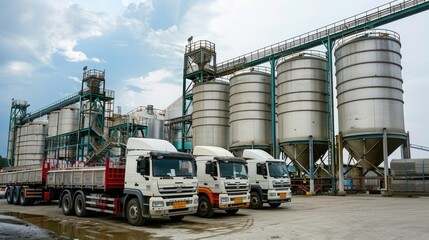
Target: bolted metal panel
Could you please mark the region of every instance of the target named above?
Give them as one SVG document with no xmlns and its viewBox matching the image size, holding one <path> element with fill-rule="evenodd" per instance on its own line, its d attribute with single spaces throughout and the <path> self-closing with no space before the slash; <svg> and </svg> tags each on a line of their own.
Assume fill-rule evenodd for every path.
<svg viewBox="0 0 429 240">
<path fill-rule="evenodd" d="M 266 70 L 258 68 L 257 69 L 251 68 L 233 75 L 230 80 L 230 93 L 229 97 L 231 141 L 231 148 L 243 146 L 270 146 L 271 142 L 271 122 L 270 75 Z"/>
<path fill-rule="evenodd" d="M 291 159 L 299 162 L 304 168 L 308 168 L 309 155 L 308 144 L 309 136 L 311 136 L 315 142 L 322 143 L 314 146 L 313 151 L 313 156 L 315 160 L 324 154 L 328 148 L 327 142 L 328 138 L 327 131 L 327 108 L 328 110 L 326 95 L 326 55 L 322 52 L 311 51 L 293 55 L 280 60 L 277 66 L 277 75 L 278 107 L 277 105 L 279 132 L 279 141 L 280 145 L 285 152 Z M 307 153 L 302 151 L 306 149 Z"/>
<path fill-rule="evenodd" d="M 211 82 L 196 84 L 193 89 L 193 111 L 192 116 L 193 122 L 193 126 L 192 130 L 193 134 L 193 146 L 216 146 L 226 148 L 228 148 L 229 138 L 229 84 L 224 82 L 214 81 Z"/>
<path fill-rule="evenodd" d="M 404 123 L 401 56 L 400 51 L 401 44 L 397 33 L 385 30 L 377 30 L 342 39 L 338 42 L 335 52 L 336 63 L 337 97 L 339 125 L 339 129 L 343 134 L 345 141 L 345 146 L 356 160 L 364 159 L 359 163 L 365 170 L 369 170 L 383 162 L 382 139 L 383 130 L 385 127 L 388 135 L 388 154 L 390 154 L 404 142 L 399 138 L 389 138 L 389 135 L 398 134 L 406 137 Z M 373 139 L 367 139 L 367 135 L 376 135 L 380 137 Z"/>
</svg>

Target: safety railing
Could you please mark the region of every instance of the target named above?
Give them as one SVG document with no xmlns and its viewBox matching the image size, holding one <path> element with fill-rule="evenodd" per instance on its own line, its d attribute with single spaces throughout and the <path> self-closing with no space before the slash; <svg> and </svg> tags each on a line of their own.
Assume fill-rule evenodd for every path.
<svg viewBox="0 0 429 240">
<path fill-rule="evenodd" d="M 220 63 L 217 66 L 217 70 L 216 74 L 219 76 L 227 74 L 236 69 L 243 69 L 245 64 L 259 60 L 282 52 L 308 43 L 314 41 L 319 40 L 333 34 L 341 32 L 345 30 L 363 25 L 389 15 L 392 15 L 396 13 L 423 3 L 428 2 L 425 0 L 400 0 L 396 1 L 393 1 L 375 8 L 334 23 L 286 40 L 234 58 Z"/>
</svg>

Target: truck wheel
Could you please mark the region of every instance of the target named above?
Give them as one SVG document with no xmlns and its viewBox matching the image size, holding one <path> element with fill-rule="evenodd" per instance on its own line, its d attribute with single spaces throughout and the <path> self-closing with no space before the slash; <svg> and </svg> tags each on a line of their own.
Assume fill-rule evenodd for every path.
<svg viewBox="0 0 429 240">
<path fill-rule="evenodd" d="M 282 204 L 280 203 L 269 203 L 269 204 L 272 208 L 276 208 L 280 206 Z"/>
<path fill-rule="evenodd" d="M 67 216 L 70 215 L 72 215 L 74 212 L 73 206 L 72 202 L 73 203 L 71 195 L 68 193 L 67 193 L 63 196 L 62 201 L 62 205 L 61 203 L 63 214 Z"/>
<path fill-rule="evenodd" d="M 13 204 L 13 197 L 14 187 L 8 187 L 6 193 L 6 199 L 8 204 Z"/>
<path fill-rule="evenodd" d="M 182 215 L 180 216 L 171 216 L 170 219 L 171 221 L 176 222 L 183 220 L 183 218 L 186 216 Z"/>
<path fill-rule="evenodd" d="M 209 218 L 212 216 L 214 211 L 213 212 L 212 206 L 207 196 L 200 196 L 199 199 L 199 203 L 197 213 L 198 216 L 205 218 Z"/>
<path fill-rule="evenodd" d="M 229 209 L 224 211 L 226 212 L 226 213 L 230 215 L 232 215 L 236 214 L 239 210 L 240 209 Z"/>
<path fill-rule="evenodd" d="M 128 203 L 126 209 L 126 216 L 127 220 L 131 225 L 138 226 L 142 225 L 147 224 L 147 219 L 144 218 L 142 212 L 142 208 L 138 199 L 136 198 L 132 198 Z"/>
<path fill-rule="evenodd" d="M 25 198 L 25 189 L 23 186 L 20 190 L 19 197 L 19 201 L 20 205 L 25 206 L 29 204 L 29 199 L 27 198 Z"/>
<path fill-rule="evenodd" d="M 18 205 L 19 204 L 20 188 L 21 187 L 15 187 L 13 193 L 13 203 L 14 205 Z"/>
<path fill-rule="evenodd" d="M 256 192 L 251 192 L 250 195 L 250 208 L 254 209 L 258 209 L 262 208 L 262 203 L 261 196 Z"/>
<path fill-rule="evenodd" d="M 74 203 L 74 207 L 76 215 L 79 217 L 83 217 L 87 216 L 87 212 L 86 208 L 85 199 L 83 195 L 82 194 L 78 194 L 75 199 Z"/>
</svg>

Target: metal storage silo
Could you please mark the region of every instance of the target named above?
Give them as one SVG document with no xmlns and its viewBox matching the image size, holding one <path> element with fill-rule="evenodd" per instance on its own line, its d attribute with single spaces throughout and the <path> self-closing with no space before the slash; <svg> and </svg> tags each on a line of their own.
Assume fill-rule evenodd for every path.
<svg viewBox="0 0 429 240">
<path fill-rule="evenodd" d="M 315 51 L 309 51 L 288 56 L 280 60 L 277 66 L 278 116 L 279 129 L 278 127 L 279 144 L 288 157 L 292 159 L 297 167 L 302 170 L 308 169 L 309 165 L 310 151 L 309 151 L 311 141 L 313 150 L 312 152 L 314 162 L 325 153 L 328 148 L 327 142 L 328 138 L 327 134 L 327 114 L 326 79 L 326 53 Z"/>
<path fill-rule="evenodd" d="M 60 112 L 58 126 L 58 135 L 66 133 L 69 133 L 78 130 L 79 116 L 79 109 L 75 106 L 72 105 L 61 109 Z"/>
<path fill-rule="evenodd" d="M 205 145 L 206 146 L 216 146 L 226 148 L 228 148 L 229 138 L 229 84 L 219 80 L 211 81 L 211 82 L 195 84 L 193 88 L 193 107 L 192 118 L 193 124 L 192 128 L 193 136 L 193 146 Z"/>
<path fill-rule="evenodd" d="M 176 118 L 182 117 L 182 102 L 183 100 L 182 96 L 179 98 L 169 106 L 165 109 L 165 115 L 167 126 L 167 130 L 168 140 L 177 148 L 175 149 L 181 150 L 182 148 L 182 124 L 183 123 L 179 122 L 172 124 L 170 124 L 171 120 L 172 120 Z M 192 142 L 188 140 L 185 140 L 184 146 L 185 150 L 189 150 L 192 149 Z M 188 114 L 191 114 L 193 110 L 191 105 L 188 109 Z M 188 136 L 190 136 L 192 132 L 192 127 L 190 127 L 191 129 L 188 134 Z"/>
<path fill-rule="evenodd" d="M 234 151 L 246 148 L 251 148 L 270 149 L 271 139 L 271 94 L 270 85 L 271 77 L 269 68 L 261 67 L 254 67 L 234 73 L 230 80 L 229 99 L 230 121 L 231 143 L 230 148 Z"/>
<path fill-rule="evenodd" d="M 53 111 L 48 114 L 48 136 L 50 137 L 59 135 L 58 134 L 58 129 L 59 119 L 60 111 Z"/>
<path fill-rule="evenodd" d="M 405 141 L 406 137 L 404 124 L 403 97 L 401 69 L 400 39 L 397 33 L 385 30 L 374 30 L 342 39 L 338 42 L 335 50 L 336 66 L 338 116 L 339 120 L 339 129 L 344 138 L 344 146 L 360 164 L 365 171 L 373 169 L 383 162 L 383 128 L 387 131 L 388 154 L 391 153 Z"/>
<path fill-rule="evenodd" d="M 20 127 L 18 132 L 19 136 L 18 138 L 16 155 L 15 159 L 15 166 L 23 166 L 36 164 L 40 164 L 44 158 L 45 142 L 45 138 L 47 135 L 47 123 L 43 122 L 31 122 Z"/>
</svg>

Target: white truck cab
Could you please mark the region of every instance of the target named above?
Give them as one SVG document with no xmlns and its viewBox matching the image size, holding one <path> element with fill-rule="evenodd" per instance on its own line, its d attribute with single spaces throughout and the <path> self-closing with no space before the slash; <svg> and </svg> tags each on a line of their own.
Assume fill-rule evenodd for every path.
<svg viewBox="0 0 429 240">
<path fill-rule="evenodd" d="M 139 138 L 128 138 L 124 194 L 130 197 L 124 199 L 126 208 L 125 212 L 128 219 L 135 217 L 139 220 L 139 213 L 132 210 L 140 208 L 136 203 L 140 204 L 143 219 L 148 218 L 157 218 L 168 217 L 175 220 L 180 220 L 186 215 L 195 214 L 198 206 L 197 181 L 195 174 L 195 162 L 194 158 L 191 154 L 179 153 L 172 144 L 164 140 Z M 130 198 L 137 197 L 137 198 L 130 207 Z"/>
<path fill-rule="evenodd" d="M 251 186 L 251 195 L 250 208 L 257 209 L 262 208 L 263 203 L 267 203 L 272 207 L 277 207 L 281 205 L 281 203 L 290 202 L 292 197 L 290 187 L 291 189 L 291 183 L 286 164 L 284 160 L 275 159 L 265 151 L 258 149 L 245 149 L 243 152 L 243 158 L 247 161 L 249 172 L 249 178 Z"/>
<path fill-rule="evenodd" d="M 246 163 L 243 158 L 236 158 L 227 150 L 219 147 L 207 146 L 195 146 L 193 153 L 196 158 L 199 202 L 197 214 L 201 217 L 211 217 L 214 210 L 224 210 L 230 214 L 235 214 L 241 208 L 245 208 L 249 206 L 250 198 L 249 192 L 250 188 Z"/>
</svg>

